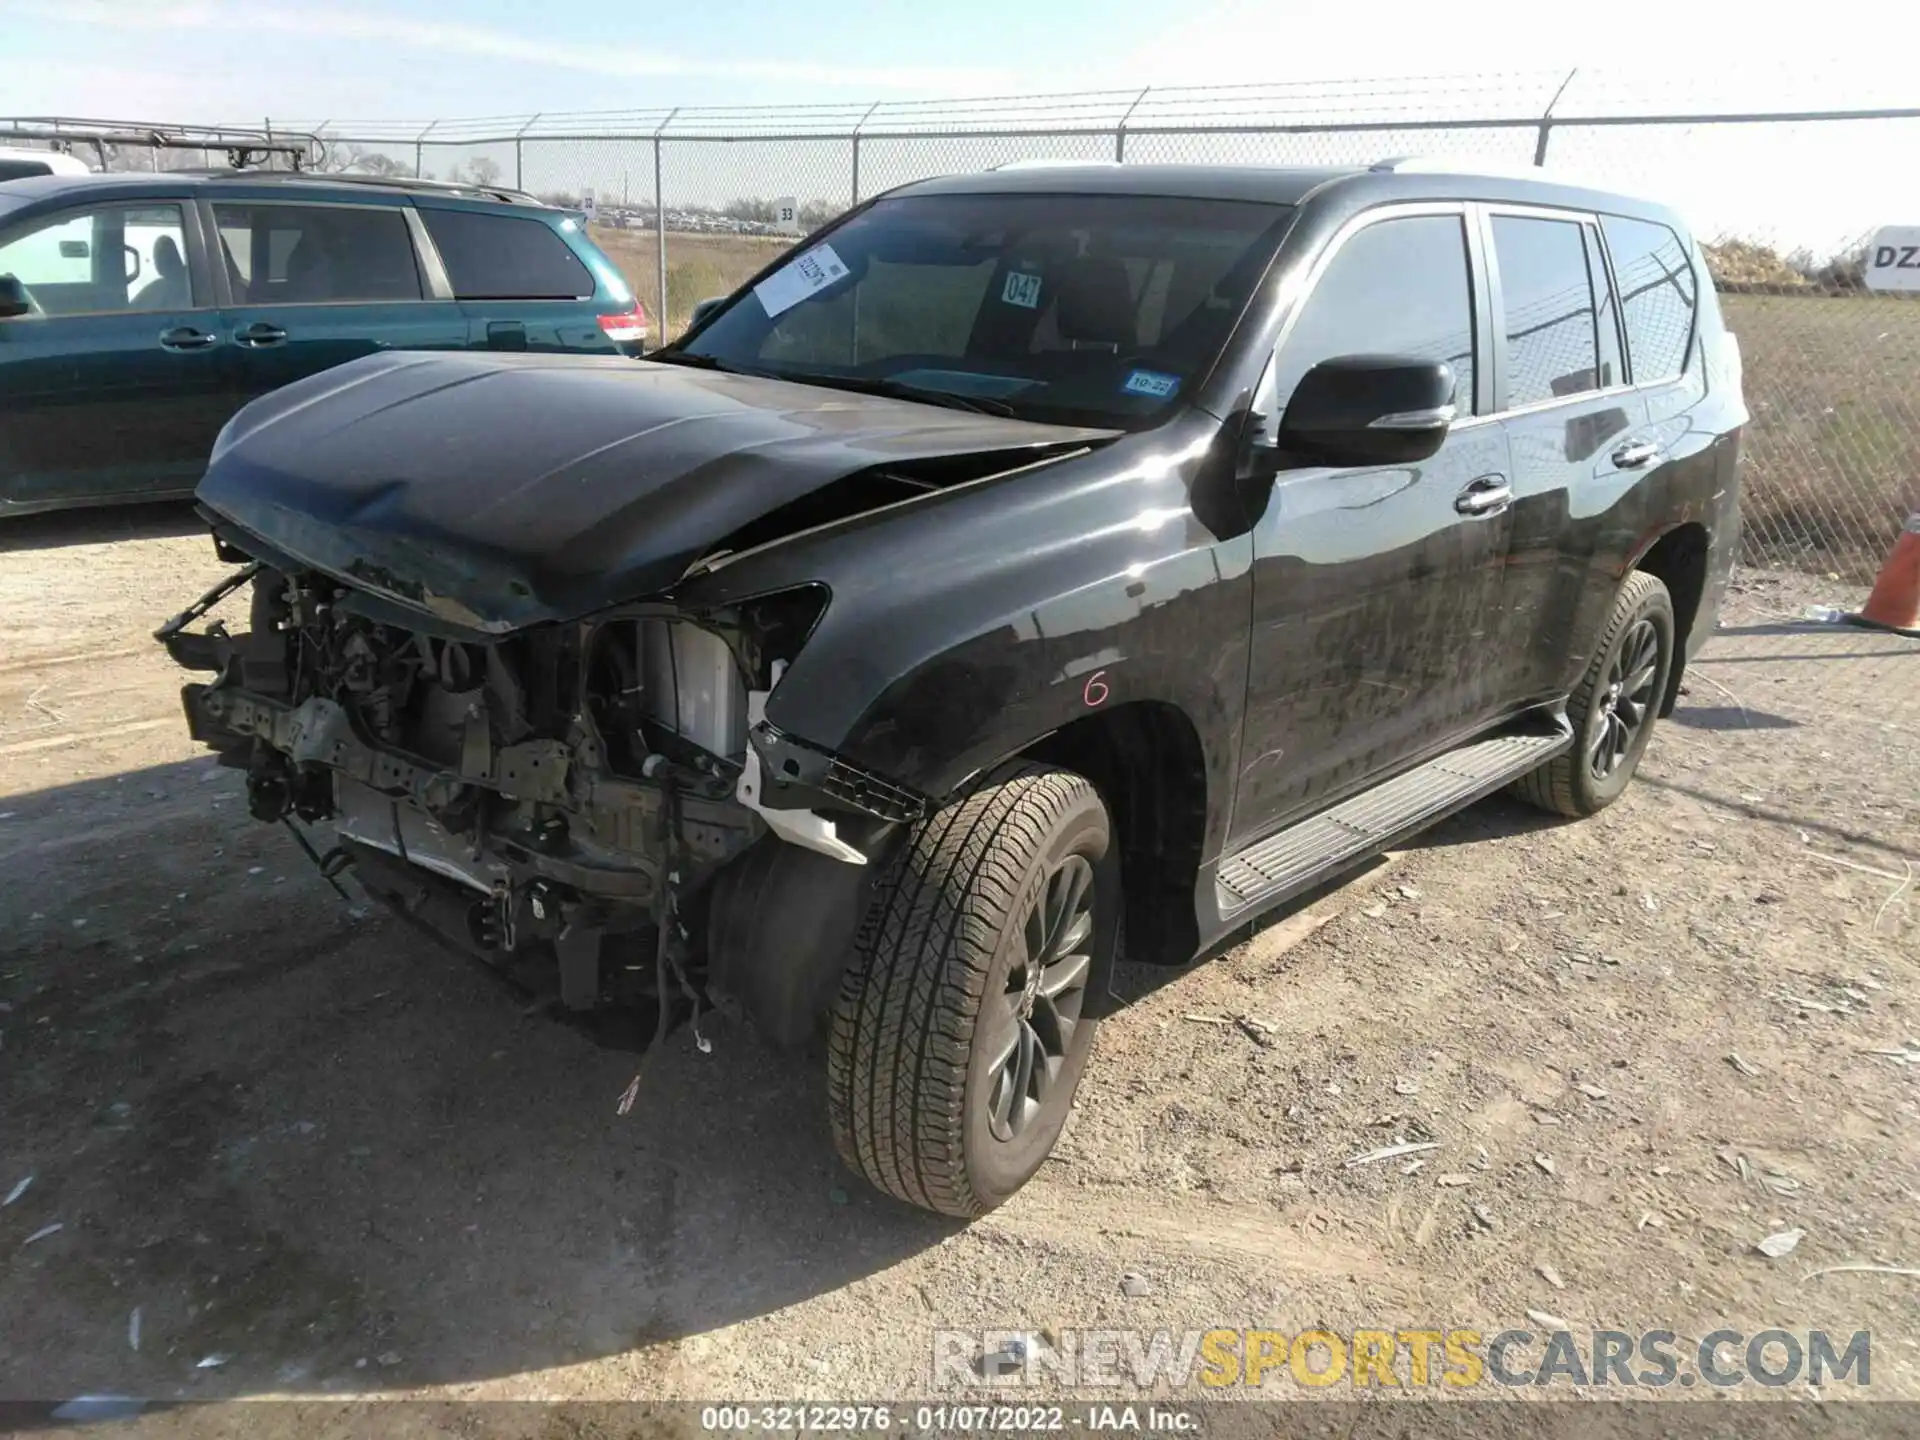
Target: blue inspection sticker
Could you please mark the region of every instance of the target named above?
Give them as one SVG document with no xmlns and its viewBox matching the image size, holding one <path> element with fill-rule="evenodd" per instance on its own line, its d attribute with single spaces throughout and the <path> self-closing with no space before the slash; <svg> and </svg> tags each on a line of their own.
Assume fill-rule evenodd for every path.
<svg viewBox="0 0 1920 1440">
<path fill-rule="evenodd" d="M 1121 387 L 1123 392 L 1157 399 L 1163 399 L 1171 396 L 1179 389 L 1180 378 L 1174 375 L 1137 368 L 1131 372 Z"/>
</svg>

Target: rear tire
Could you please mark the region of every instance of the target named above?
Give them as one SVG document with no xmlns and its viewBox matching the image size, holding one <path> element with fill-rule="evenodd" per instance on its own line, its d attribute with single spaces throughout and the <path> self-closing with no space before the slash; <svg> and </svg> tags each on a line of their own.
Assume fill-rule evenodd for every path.
<svg viewBox="0 0 1920 1440">
<path fill-rule="evenodd" d="M 836 1146 L 844 1160 L 878 1188 L 913 1205 L 963 1219 L 979 1215 L 1008 1199 L 1040 1168 L 1066 1121 L 1107 985 L 1119 914 L 1119 871 L 1107 811 L 1090 782 L 1066 769 L 1017 762 L 922 822 L 890 869 L 864 919 L 834 1013 L 829 1044 L 829 1108 Z"/>
<path fill-rule="evenodd" d="M 1676 627 L 1669 593 L 1661 580 L 1645 571 L 1633 571 L 1624 582 L 1602 628 L 1591 663 L 1569 700 L 1568 715 L 1576 736 L 1574 747 L 1513 784 L 1513 794 L 1543 809 L 1575 818 L 1595 814 L 1617 799 L 1631 779 L 1649 742 L 1673 662 Z"/>
</svg>

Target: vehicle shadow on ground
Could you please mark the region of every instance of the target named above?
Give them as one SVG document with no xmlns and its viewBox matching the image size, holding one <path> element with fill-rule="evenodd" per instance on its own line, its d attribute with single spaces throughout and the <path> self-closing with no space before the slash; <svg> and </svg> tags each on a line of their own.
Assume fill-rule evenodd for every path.
<svg viewBox="0 0 1920 1440">
<path fill-rule="evenodd" d="M 1566 817 L 1541 810 L 1503 791 L 1487 797 L 1405 842 L 1403 849 L 1418 850 L 1477 844 L 1501 838 L 1531 835 L 1558 828 L 1573 822 Z"/>
<path fill-rule="evenodd" d="M 957 1225 L 880 1197 L 838 1164 L 829 1141 L 820 1056 L 782 1056 L 738 1029 L 709 1020 L 710 1055 L 680 1026 L 650 1065 L 632 1114 L 614 1113 L 637 1061 L 518 1005 L 486 974 L 377 913 L 354 920 L 283 832 L 248 821 L 237 775 L 194 761 L 0 799 L 0 1001 L 5 1001 L 0 1187 L 32 1174 L 32 1187 L 0 1216 L 1 1398 L 57 1400 L 95 1392 L 194 1398 L 473 1382 L 618 1355 L 639 1394 L 672 1388 L 681 1339 L 786 1307 L 871 1276 L 955 1233 Z"/>
<path fill-rule="evenodd" d="M 1337 905 L 1342 892 L 1366 890 L 1383 871 L 1388 857 L 1376 856 L 1235 929 L 1187 965 L 1121 964 L 1111 982 L 1111 1009 L 1138 1002 L 1184 975 L 1244 944 L 1255 943 L 1266 933 L 1292 934 L 1297 917 L 1330 901 Z M 1507 836 L 1532 834 L 1573 822 L 1562 816 L 1550 815 L 1500 793 L 1478 802 L 1404 842 L 1400 848 L 1408 851 L 1484 842 Z"/>
<path fill-rule="evenodd" d="M 206 522 L 196 515 L 192 501 L 182 500 L 61 511 L 0 518 L 0 553 L 52 549 L 142 539 L 176 537 L 206 532 Z"/>
<path fill-rule="evenodd" d="M 1800 722 L 1774 714 L 1738 705 L 1715 706 L 1687 706 L 1676 709 L 1669 722 L 1685 728 L 1718 731 L 1797 729 Z"/>
</svg>

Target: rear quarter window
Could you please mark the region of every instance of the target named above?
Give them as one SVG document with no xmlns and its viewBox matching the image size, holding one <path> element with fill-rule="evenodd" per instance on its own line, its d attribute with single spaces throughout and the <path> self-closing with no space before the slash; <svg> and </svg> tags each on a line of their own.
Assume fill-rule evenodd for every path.
<svg viewBox="0 0 1920 1440">
<path fill-rule="evenodd" d="M 1683 370 L 1699 303 L 1697 280 L 1686 248 L 1672 230 L 1662 224 L 1613 216 L 1601 217 L 1617 286 L 1635 384 L 1671 379 Z"/>
<path fill-rule="evenodd" d="M 526 217 L 421 207 L 420 213 L 444 264 L 457 299 L 583 299 L 593 297 L 597 288 L 591 271 L 545 221 Z"/>
</svg>

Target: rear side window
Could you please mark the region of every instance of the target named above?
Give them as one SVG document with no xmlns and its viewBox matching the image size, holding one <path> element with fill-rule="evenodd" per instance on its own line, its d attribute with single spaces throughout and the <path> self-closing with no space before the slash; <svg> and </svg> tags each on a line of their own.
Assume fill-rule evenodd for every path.
<svg viewBox="0 0 1920 1440">
<path fill-rule="evenodd" d="M 1620 295 L 1635 383 L 1673 378 L 1683 370 L 1698 303 L 1696 278 L 1683 245 L 1673 231 L 1657 223 L 1608 216 L 1601 219 Z"/>
<path fill-rule="evenodd" d="M 12 159 L 0 159 L 0 182 L 27 177 L 51 174 L 53 169 L 46 162 Z"/>
<path fill-rule="evenodd" d="M 1492 220 L 1495 253 L 1499 274 L 1506 344 L 1507 408 L 1515 408 L 1574 396 L 1599 388 L 1595 308 L 1588 272 L 1583 227 L 1579 222 L 1497 215 Z"/>
<path fill-rule="evenodd" d="M 596 287 L 592 273 L 550 226 L 538 219 L 489 213 L 422 208 L 420 212 L 445 266 L 457 299 L 582 299 L 593 297 Z"/>
<path fill-rule="evenodd" d="M 1473 331 L 1470 273 L 1462 219 L 1452 214 L 1383 220 L 1360 230 L 1340 248 L 1312 290 L 1286 342 L 1275 377 L 1275 399 L 1282 412 L 1302 374 L 1324 360 L 1357 354 L 1385 354 L 1446 362 L 1456 376 L 1455 404 L 1461 413 L 1472 412 L 1474 392 Z"/>
<path fill-rule="evenodd" d="M 213 207 L 229 279 L 238 302 L 255 305 L 417 300 L 424 294 L 405 217 L 398 208 L 222 203 Z"/>
</svg>

